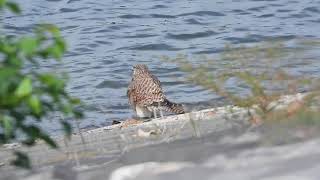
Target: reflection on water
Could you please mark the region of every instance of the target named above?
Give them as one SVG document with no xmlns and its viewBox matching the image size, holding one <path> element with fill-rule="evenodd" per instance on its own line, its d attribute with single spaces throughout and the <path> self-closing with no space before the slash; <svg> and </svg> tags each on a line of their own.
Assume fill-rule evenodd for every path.
<svg viewBox="0 0 320 180">
<path fill-rule="evenodd" d="M 245 43 L 251 44 L 275 38 L 287 40 L 290 45 L 294 47 L 294 39 L 302 37 L 319 38 L 320 23 L 320 2 L 310 0 L 302 1 L 282 0 L 264 1 L 256 0 L 186 1 L 147 0 L 137 1 L 116 0 L 118 1 L 74 0 L 26 0 L 20 1 L 24 11 L 22 16 L 16 17 L 8 16 L 3 25 L 7 32 L 11 34 L 31 33 L 33 25 L 40 22 L 47 22 L 57 24 L 61 29 L 69 44 L 69 51 L 65 56 L 63 65 L 54 64 L 44 65 L 44 68 L 53 67 L 67 71 L 70 75 L 70 84 L 69 89 L 72 94 L 81 98 L 87 103 L 87 118 L 81 123 L 81 127 L 94 127 L 109 124 L 114 119 L 121 119 L 129 117 L 132 113 L 128 106 L 126 95 L 126 88 L 130 78 L 130 70 L 132 65 L 138 63 L 144 63 L 148 64 L 152 72 L 157 75 L 162 82 L 168 97 L 174 101 L 203 107 L 215 105 L 221 102 L 221 98 L 201 88 L 183 82 L 183 74 L 172 64 L 166 64 L 159 60 L 160 55 L 174 56 L 178 54 L 196 55 L 197 54 L 214 56 L 222 50 L 226 43 L 237 44 Z M 289 65 L 295 71 L 305 73 L 312 72 L 313 75 L 319 75 L 319 64 L 315 62 L 311 64 L 302 65 L 298 63 Z M 52 132 L 59 129 L 52 120 L 47 126 L 48 130 Z"/>
</svg>

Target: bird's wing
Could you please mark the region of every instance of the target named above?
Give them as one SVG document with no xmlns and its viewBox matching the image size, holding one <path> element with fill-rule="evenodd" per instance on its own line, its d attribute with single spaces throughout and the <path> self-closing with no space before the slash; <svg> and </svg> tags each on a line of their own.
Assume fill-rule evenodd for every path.
<svg viewBox="0 0 320 180">
<path fill-rule="evenodd" d="M 147 100 L 148 104 L 150 105 L 154 103 L 155 102 L 160 102 L 164 101 L 165 97 L 165 96 L 162 89 L 160 82 L 156 76 L 152 75 L 148 78 L 145 78 L 146 90 L 144 95 Z"/>
<path fill-rule="evenodd" d="M 158 87 L 162 90 L 160 81 L 159 81 L 157 77 L 153 75 L 151 75 L 151 77 L 154 83 L 158 86 L 160 86 Z"/>
</svg>

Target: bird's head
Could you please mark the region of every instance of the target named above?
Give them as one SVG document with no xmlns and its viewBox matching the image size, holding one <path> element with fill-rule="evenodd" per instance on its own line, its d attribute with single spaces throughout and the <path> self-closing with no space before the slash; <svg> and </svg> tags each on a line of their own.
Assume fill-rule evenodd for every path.
<svg viewBox="0 0 320 180">
<path fill-rule="evenodd" d="M 133 66 L 133 75 L 137 75 L 147 73 L 149 72 L 148 67 L 144 64 L 137 64 Z"/>
</svg>

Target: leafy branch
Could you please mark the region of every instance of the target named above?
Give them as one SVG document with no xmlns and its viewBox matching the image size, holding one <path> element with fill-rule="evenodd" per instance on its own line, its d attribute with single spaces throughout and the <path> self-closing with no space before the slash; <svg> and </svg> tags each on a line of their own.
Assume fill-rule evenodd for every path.
<svg viewBox="0 0 320 180">
<path fill-rule="evenodd" d="M 65 42 L 56 26 L 49 24 L 41 24 L 36 27 L 33 35 L 27 36 L 8 36 L 4 34 L 0 35 L 0 125 L 0 146 L 7 143 L 20 142 L 27 146 L 33 146 L 38 138 L 43 141 L 53 148 L 58 147 L 54 140 L 36 124 L 42 121 L 51 113 L 61 112 L 66 116 L 78 118 L 82 117 L 82 112 L 77 108 L 81 103 L 79 99 L 70 96 L 66 90 L 67 78 L 65 74 L 59 74 L 40 71 L 40 64 L 45 62 L 43 60 L 55 60 L 60 61 L 67 48 Z M 30 161 L 27 156 L 23 152 L 15 151 L 16 159 L 12 164 L 30 169 Z M 8 9 L 14 13 L 20 14 L 20 7 L 15 3 L 4 0 L 0 0 L 0 10 Z M 72 130 L 70 122 L 64 119 L 59 119 L 60 122 L 66 135 L 70 137 Z"/>
</svg>

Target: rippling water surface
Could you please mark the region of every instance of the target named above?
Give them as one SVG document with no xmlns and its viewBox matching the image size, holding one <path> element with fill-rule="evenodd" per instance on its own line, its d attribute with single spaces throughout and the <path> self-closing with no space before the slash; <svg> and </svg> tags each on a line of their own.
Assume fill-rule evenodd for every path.
<svg viewBox="0 0 320 180">
<path fill-rule="evenodd" d="M 88 105 L 86 117 L 81 123 L 81 127 L 90 128 L 108 124 L 114 119 L 122 119 L 132 116 L 132 112 L 129 108 L 126 96 L 126 90 L 131 74 L 132 65 L 138 63 L 146 63 L 154 74 L 158 76 L 168 97 L 174 101 L 203 107 L 216 105 L 221 101 L 219 97 L 199 87 L 184 82 L 182 76 L 175 65 L 163 63 L 158 57 L 164 55 L 173 57 L 178 54 L 215 56 L 222 50 L 226 43 L 236 44 L 245 43 L 249 44 L 256 43 L 273 38 L 280 38 L 290 41 L 303 37 L 314 38 L 320 38 L 320 0 L 306 0 L 302 1 L 294 0 L 201 0 L 177 1 L 161 0 L 110 0 L 106 1 L 88 0 L 20 0 L 23 10 L 23 16 L 7 16 L 3 26 L 6 31 L 12 34 L 28 33 L 36 23 L 46 22 L 56 24 L 60 27 L 69 45 L 69 52 L 65 55 L 63 65 L 50 64 L 43 67 L 54 67 L 69 73 L 70 77 L 70 84 L 69 89 L 72 94 L 81 98 Z M 298 72 L 320 75 L 320 63 L 314 62 L 304 65 L 289 64 Z M 52 133 L 60 128 L 53 120 L 44 126 Z"/>
</svg>

